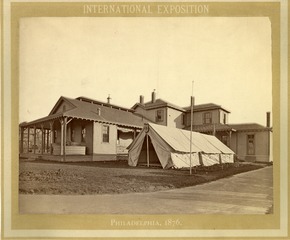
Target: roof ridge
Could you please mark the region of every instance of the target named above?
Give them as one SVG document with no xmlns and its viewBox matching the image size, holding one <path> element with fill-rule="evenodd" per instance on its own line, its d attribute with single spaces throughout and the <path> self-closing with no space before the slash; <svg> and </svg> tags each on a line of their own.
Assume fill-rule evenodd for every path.
<svg viewBox="0 0 290 240">
<path fill-rule="evenodd" d="M 88 101 L 92 101 L 98 104 L 100 104 L 106 107 L 111 107 L 120 109 L 132 112 L 133 110 L 130 108 L 124 107 L 119 105 L 113 104 L 98 100 L 95 99 L 82 96 L 80 96 L 78 97 L 73 100 L 88 102 Z"/>
</svg>

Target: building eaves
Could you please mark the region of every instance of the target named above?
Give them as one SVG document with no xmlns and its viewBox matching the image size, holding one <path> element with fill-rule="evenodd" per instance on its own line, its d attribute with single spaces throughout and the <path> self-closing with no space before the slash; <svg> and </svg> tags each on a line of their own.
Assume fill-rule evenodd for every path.
<svg viewBox="0 0 290 240">
<path fill-rule="evenodd" d="M 226 124 L 209 124 L 207 125 L 193 125 L 193 131 L 200 132 L 210 132 L 217 131 L 215 132 L 222 131 L 230 131 L 235 132 L 236 130 L 230 126 Z M 190 126 L 188 126 L 183 129 L 190 130 Z"/>
<path fill-rule="evenodd" d="M 203 104 L 195 105 L 193 106 L 193 110 L 194 112 L 201 111 L 206 111 L 210 110 L 221 109 L 228 113 L 230 113 L 230 111 L 224 108 L 220 105 L 219 105 L 212 103 L 206 103 L 208 104 Z M 188 107 L 184 107 L 183 109 L 188 112 L 191 111 L 191 106 L 186 106 Z"/>
<path fill-rule="evenodd" d="M 238 131 L 272 131 L 272 128 L 266 127 L 256 123 L 243 123 L 241 124 L 229 124 L 229 126 L 230 126 Z"/>
<path fill-rule="evenodd" d="M 170 108 L 183 112 L 185 112 L 186 111 L 182 108 L 176 105 L 164 100 L 159 98 L 158 100 L 157 98 L 155 102 L 152 102 L 150 101 L 143 104 L 139 103 L 134 104 L 134 107 L 133 105 L 132 109 L 136 109 L 138 106 L 144 109 L 149 110 L 161 108 L 166 107 Z"/>
<path fill-rule="evenodd" d="M 29 122 L 24 122 L 19 125 L 21 127 L 26 127 L 37 126 L 41 124 L 42 123 L 43 123 L 47 122 L 52 121 L 65 115 L 62 115 L 65 113 L 61 112 L 60 113 L 52 114 L 45 117 L 40 118 Z"/>
</svg>

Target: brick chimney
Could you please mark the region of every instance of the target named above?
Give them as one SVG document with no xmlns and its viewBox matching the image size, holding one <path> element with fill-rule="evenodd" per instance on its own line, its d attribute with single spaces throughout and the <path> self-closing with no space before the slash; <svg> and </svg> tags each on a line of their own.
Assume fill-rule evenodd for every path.
<svg viewBox="0 0 290 240">
<path fill-rule="evenodd" d="M 268 112 L 266 114 L 266 125 L 269 129 L 271 126 L 271 122 L 270 117 L 271 119 L 271 114 L 272 113 Z"/>
<path fill-rule="evenodd" d="M 97 115 L 100 116 L 101 114 L 101 109 L 99 108 L 97 108 Z"/>
<path fill-rule="evenodd" d="M 156 92 L 154 88 L 154 91 L 152 93 L 152 97 L 151 102 L 154 103 L 155 103 L 156 99 Z"/>
<path fill-rule="evenodd" d="M 142 104 L 143 106 L 144 102 L 144 96 L 142 95 L 140 95 L 140 104 Z"/>
</svg>

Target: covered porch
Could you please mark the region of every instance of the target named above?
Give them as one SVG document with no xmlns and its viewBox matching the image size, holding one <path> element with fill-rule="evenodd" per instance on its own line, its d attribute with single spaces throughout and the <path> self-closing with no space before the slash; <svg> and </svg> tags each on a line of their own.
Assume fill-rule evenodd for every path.
<svg viewBox="0 0 290 240">
<path fill-rule="evenodd" d="M 68 162 L 83 161 L 103 161 L 104 159 L 119 160 L 127 160 L 128 156 L 127 146 L 132 142 L 140 131 L 141 127 L 131 126 L 120 124 L 116 124 L 106 121 L 98 121 L 88 118 L 81 118 L 77 116 L 65 113 L 57 113 L 28 123 L 26 122 L 20 124 L 19 129 L 19 154 L 20 158 L 33 159 L 42 159 L 54 161 L 64 161 Z M 114 126 L 108 133 L 112 132 L 110 143 L 102 143 L 104 133 L 101 127 L 103 125 L 109 126 Z M 109 145 L 113 146 L 111 150 L 101 150 L 104 146 L 108 147 Z"/>
<path fill-rule="evenodd" d="M 80 159 L 89 160 L 93 158 L 87 154 L 87 144 L 85 141 L 75 142 L 70 140 L 73 139 L 75 132 L 72 128 L 71 122 L 78 119 L 73 117 L 65 116 L 61 113 L 59 114 L 55 114 L 27 123 L 25 122 L 20 124 L 19 131 L 19 154 L 21 158 L 25 158 L 42 159 L 58 161 L 75 161 L 81 157 L 83 157 Z M 81 140 L 85 140 L 85 129 L 80 129 L 81 136 Z M 84 123 L 88 124 L 88 121 L 84 119 Z"/>
<path fill-rule="evenodd" d="M 210 124 L 206 125 L 193 125 L 193 131 L 194 131 L 210 135 L 212 135 L 218 138 L 220 141 L 233 150 L 232 141 L 232 134 L 237 131 L 233 128 L 225 124 Z"/>
</svg>

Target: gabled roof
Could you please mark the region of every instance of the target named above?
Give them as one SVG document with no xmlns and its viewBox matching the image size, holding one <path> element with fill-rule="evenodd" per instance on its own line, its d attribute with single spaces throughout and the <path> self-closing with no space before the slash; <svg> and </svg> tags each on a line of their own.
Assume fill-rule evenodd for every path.
<svg viewBox="0 0 290 240">
<path fill-rule="evenodd" d="M 182 108 L 176 105 L 164 100 L 159 98 L 158 100 L 157 98 L 155 102 L 150 101 L 143 104 L 139 103 L 137 103 L 130 109 L 136 109 L 138 106 L 142 108 L 147 110 L 160 108 L 165 107 L 167 107 L 172 108 L 183 112 L 186 111 Z"/>
<path fill-rule="evenodd" d="M 224 108 L 220 105 L 219 105 L 212 103 L 206 103 L 208 104 L 204 104 L 194 105 L 193 110 L 194 111 L 205 111 L 210 110 L 221 109 L 228 113 L 230 113 L 230 111 Z M 187 106 L 189 107 L 184 107 L 184 110 L 189 111 L 191 110 L 191 106 Z"/>
<path fill-rule="evenodd" d="M 58 101 L 48 116 L 43 118 L 38 119 L 28 123 L 24 123 L 20 126 L 29 126 L 35 124 L 40 124 L 47 121 L 61 117 L 70 117 L 80 119 L 95 121 L 114 124 L 122 126 L 142 128 L 145 122 L 146 123 L 150 121 L 143 117 L 136 114 L 132 110 L 124 108 L 120 108 L 115 105 L 109 105 L 106 103 L 102 104 L 98 101 L 95 105 L 95 101 L 91 101 L 91 102 L 80 100 L 80 98 L 74 99 L 68 98 L 62 96 Z M 63 112 L 54 113 L 55 111 L 62 102 L 64 101 L 73 107 Z"/>
<path fill-rule="evenodd" d="M 55 114 L 56 110 L 57 110 L 63 101 L 67 103 L 73 108 L 77 107 L 76 106 L 72 104 L 72 103 L 68 101 L 69 98 L 62 96 L 61 96 L 56 103 L 49 114 L 50 115 Z"/>
</svg>

